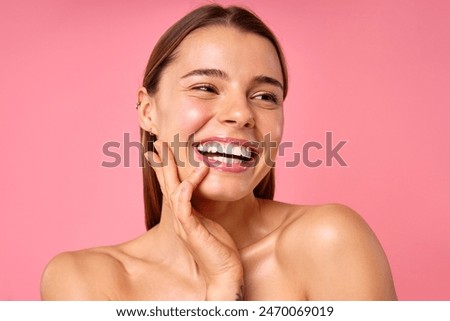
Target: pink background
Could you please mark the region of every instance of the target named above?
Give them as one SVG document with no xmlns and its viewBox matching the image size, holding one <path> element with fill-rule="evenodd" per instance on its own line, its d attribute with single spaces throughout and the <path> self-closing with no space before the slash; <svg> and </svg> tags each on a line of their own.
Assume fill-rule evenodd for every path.
<svg viewBox="0 0 450 321">
<path fill-rule="evenodd" d="M 333 141 L 349 140 L 340 153 L 349 166 L 309 168 L 301 164 L 294 168 L 278 167 L 277 172 L 277 200 L 298 203 L 340 202 L 351 206 L 367 220 L 383 244 L 391 264 L 399 299 L 404 300 L 450 300 L 450 132 L 449 128 L 450 40 L 450 7 L 447 1 L 358 0 L 256 1 L 218 1 L 247 5 L 260 15 L 277 34 L 285 50 L 290 72 L 290 92 L 285 105 L 286 123 L 284 140 L 295 142 L 278 164 L 290 159 L 309 141 L 325 142 L 325 132 L 333 131 Z M 148 56 L 159 35 L 182 15 L 206 1 L 1 1 L 0 6 L 1 71 L 0 102 L 1 110 L 0 127 L 2 139 L 0 225 L 0 300 L 35 300 L 39 298 L 39 279 L 45 264 L 58 252 L 122 242 L 144 232 L 141 172 L 135 147 L 132 151 L 131 167 L 103 168 L 100 163 L 112 160 L 102 154 L 102 145 L 109 141 L 123 142 L 123 133 L 131 133 L 131 139 L 138 141 L 138 127 L 135 109 L 135 93 L 140 83 Z M 317 151 L 310 156 L 323 158 L 323 151 Z"/>
</svg>

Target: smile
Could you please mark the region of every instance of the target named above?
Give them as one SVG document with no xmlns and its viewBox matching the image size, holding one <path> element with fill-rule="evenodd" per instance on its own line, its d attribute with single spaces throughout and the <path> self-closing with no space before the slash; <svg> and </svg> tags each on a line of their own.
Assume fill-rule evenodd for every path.
<svg viewBox="0 0 450 321">
<path fill-rule="evenodd" d="M 244 140 L 229 138 L 213 137 L 193 144 L 194 149 L 198 158 L 210 167 L 221 171 L 239 173 L 237 172 L 242 172 L 256 165 L 259 159 L 260 150 L 256 147 L 254 142 Z"/>
</svg>

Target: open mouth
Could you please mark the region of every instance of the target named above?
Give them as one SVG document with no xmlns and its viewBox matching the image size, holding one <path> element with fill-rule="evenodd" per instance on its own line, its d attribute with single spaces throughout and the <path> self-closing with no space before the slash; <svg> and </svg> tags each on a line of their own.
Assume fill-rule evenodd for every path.
<svg viewBox="0 0 450 321">
<path fill-rule="evenodd" d="M 225 142 L 213 140 L 193 143 L 193 146 L 200 157 L 208 166 L 224 170 L 237 171 L 241 171 L 247 168 L 255 166 L 259 158 L 259 151 L 255 144 L 250 142 L 230 141 Z"/>
</svg>

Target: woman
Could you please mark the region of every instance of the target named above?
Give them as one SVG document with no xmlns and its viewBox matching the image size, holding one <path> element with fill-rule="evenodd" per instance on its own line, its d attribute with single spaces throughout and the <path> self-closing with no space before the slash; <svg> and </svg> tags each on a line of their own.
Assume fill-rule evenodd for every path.
<svg viewBox="0 0 450 321">
<path fill-rule="evenodd" d="M 41 289 L 43 299 L 58 300 L 358 300 L 394 300 L 396 296 L 388 263 L 381 247 L 371 230 L 355 212 L 342 205 L 307 206 L 284 204 L 272 200 L 274 191 L 273 162 L 283 129 L 283 102 L 287 92 L 287 73 L 283 55 L 277 40 L 266 26 L 253 14 L 241 8 L 210 5 L 193 11 L 179 21 L 162 36 L 150 57 L 142 86 L 139 90 L 137 106 L 143 145 L 149 147 L 144 156 L 147 161 L 143 170 L 147 233 L 124 244 L 60 254 L 51 261 L 44 272 Z"/>
</svg>

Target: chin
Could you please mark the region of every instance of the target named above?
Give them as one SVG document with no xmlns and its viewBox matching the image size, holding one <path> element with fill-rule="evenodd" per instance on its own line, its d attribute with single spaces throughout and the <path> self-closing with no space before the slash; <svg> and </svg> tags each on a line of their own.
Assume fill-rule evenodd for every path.
<svg viewBox="0 0 450 321">
<path fill-rule="evenodd" d="M 210 177 L 206 177 L 204 181 L 199 185 L 196 191 L 196 195 L 201 198 L 216 201 L 221 201 L 230 202 L 237 201 L 252 193 L 254 186 L 249 184 L 248 180 L 240 180 L 235 178 L 229 177 L 215 177 L 217 178 Z"/>
</svg>

